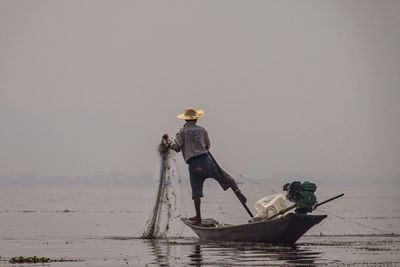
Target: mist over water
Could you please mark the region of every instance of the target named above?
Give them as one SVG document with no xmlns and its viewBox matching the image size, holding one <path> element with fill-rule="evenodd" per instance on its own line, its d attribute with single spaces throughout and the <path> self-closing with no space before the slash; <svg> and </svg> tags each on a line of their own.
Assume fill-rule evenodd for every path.
<svg viewBox="0 0 400 267">
<path fill-rule="evenodd" d="M 399 1 L 333 1 L 329 3 L 310 1 L 296 3 L 267 1 L 244 2 L 232 0 L 192 2 L 175 1 L 156 4 L 146 1 L 93 1 L 81 2 L 40 0 L 36 1 L 0 1 L 0 126 L 0 176 L 74 177 L 108 174 L 114 170 L 135 176 L 151 173 L 157 156 L 153 151 L 163 133 L 175 134 L 182 125 L 175 116 L 189 106 L 205 109 L 205 115 L 199 123 L 209 131 L 213 155 L 219 160 L 251 176 L 281 177 L 286 176 L 326 176 L 338 178 L 400 178 L 399 164 L 400 152 L 399 100 L 400 68 Z"/>
</svg>

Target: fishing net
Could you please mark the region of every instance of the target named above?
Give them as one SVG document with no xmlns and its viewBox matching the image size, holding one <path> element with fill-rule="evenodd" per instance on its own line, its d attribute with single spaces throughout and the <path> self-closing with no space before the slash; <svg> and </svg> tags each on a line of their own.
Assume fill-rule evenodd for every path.
<svg viewBox="0 0 400 267">
<path fill-rule="evenodd" d="M 165 142 L 163 139 L 158 148 L 158 152 L 160 159 L 160 169 L 157 192 L 153 210 L 152 211 L 151 215 L 146 224 L 145 230 L 142 237 L 147 239 L 151 239 L 167 237 L 167 234 L 171 232 L 171 227 L 172 222 L 180 218 L 182 212 L 186 212 L 183 206 L 183 201 L 182 182 L 178 172 L 175 157 L 175 153 L 165 147 Z M 173 229 L 172 234 L 179 237 L 179 230 Z M 179 224 L 173 223 L 175 225 Z"/>
</svg>

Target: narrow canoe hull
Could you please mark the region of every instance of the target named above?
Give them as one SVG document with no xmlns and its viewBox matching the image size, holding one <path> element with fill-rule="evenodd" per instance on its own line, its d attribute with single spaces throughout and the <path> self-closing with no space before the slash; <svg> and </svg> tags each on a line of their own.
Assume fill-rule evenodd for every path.
<svg viewBox="0 0 400 267">
<path fill-rule="evenodd" d="M 263 242 L 272 243 L 293 244 L 305 233 L 312 227 L 320 222 L 328 216 L 326 215 L 305 215 L 294 213 L 290 213 L 282 217 L 270 220 L 266 220 L 262 221 L 239 225 L 232 225 L 212 227 L 193 224 L 186 218 L 182 218 L 182 221 L 194 231 L 198 235 L 201 240 L 226 241 L 249 242 Z"/>
</svg>

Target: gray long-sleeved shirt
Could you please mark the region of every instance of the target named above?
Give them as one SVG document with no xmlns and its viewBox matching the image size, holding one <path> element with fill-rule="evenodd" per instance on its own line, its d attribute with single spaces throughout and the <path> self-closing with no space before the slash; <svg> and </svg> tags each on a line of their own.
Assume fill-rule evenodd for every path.
<svg viewBox="0 0 400 267">
<path fill-rule="evenodd" d="M 207 131 L 203 127 L 196 125 L 196 121 L 187 121 L 177 134 L 175 140 L 171 141 L 170 148 L 178 152 L 182 151 L 183 157 L 186 163 L 190 158 L 202 155 L 208 153 L 208 149 L 210 148 L 210 142 Z"/>
</svg>

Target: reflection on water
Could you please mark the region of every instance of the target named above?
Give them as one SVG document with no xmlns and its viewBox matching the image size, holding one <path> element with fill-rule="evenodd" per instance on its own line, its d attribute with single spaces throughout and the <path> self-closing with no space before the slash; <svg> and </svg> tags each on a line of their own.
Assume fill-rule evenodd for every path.
<svg viewBox="0 0 400 267">
<path fill-rule="evenodd" d="M 317 266 L 324 262 L 321 256 L 322 252 L 318 252 L 305 248 L 299 248 L 296 246 L 276 246 L 260 243 L 218 242 L 204 242 L 193 239 L 184 239 L 162 240 L 164 239 L 152 240 L 145 240 L 149 248 L 150 252 L 154 257 L 154 261 L 151 264 L 155 266 L 174 266 L 179 265 L 188 266 L 225 266 L 229 265 L 248 266 L 260 266 L 266 264 L 270 266 Z"/>
<path fill-rule="evenodd" d="M 193 246 L 193 250 L 192 253 L 188 256 L 190 260 L 190 262 L 189 264 L 193 266 L 201 266 L 203 261 L 203 259 L 201 250 L 201 246 L 200 244 L 196 244 Z"/>
<path fill-rule="evenodd" d="M 148 241 L 149 247 L 150 245 L 151 254 L 155 256 L 155 261 L 152 263 L 160 266 L 170 266 L 170 246 L 168 245 L 163 245 L 160 241 L 160 239 L 152 239 Z"/>
</svg>

